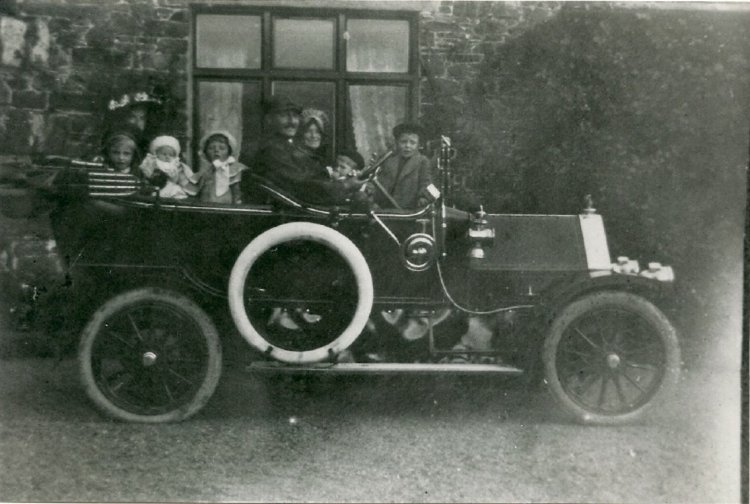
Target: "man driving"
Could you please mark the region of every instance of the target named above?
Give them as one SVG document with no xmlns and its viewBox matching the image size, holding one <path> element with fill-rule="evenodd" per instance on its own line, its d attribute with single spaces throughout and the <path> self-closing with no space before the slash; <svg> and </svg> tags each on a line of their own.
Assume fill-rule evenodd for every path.
<svg viewBox="0 0 750 504">
<path fill-rule="evenodd" d="M 255 157 L 252 168 L 253 173 L 270 181 L 283 190 L 305 202 L 324 205 L 337 205 L 346 203 L 365 182 L 355 177 L 338 180 L 332 180 L 320 160 L 305 149 L 301 149 L 295 144 L 294 139 L 300 124 L 301 107 L 285 96 L 274 96 L 264 104 L 264 112 L 269 135 L 261 145 Z M 253 192 L 252 181 L 243 179 L 243 192 L 247 194 Z"/>
</svg>

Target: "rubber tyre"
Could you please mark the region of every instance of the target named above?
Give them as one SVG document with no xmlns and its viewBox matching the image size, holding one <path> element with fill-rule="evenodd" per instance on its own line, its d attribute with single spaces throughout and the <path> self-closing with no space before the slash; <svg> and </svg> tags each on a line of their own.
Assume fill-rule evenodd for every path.
<svg viewBox="0 0 750 504">
<path fill-rule="evenodd" d="M 544 343 L 542 357 L 546 385 L 554 399 L 564 412 L 580 423 L 607 425 L 618 425 L 638 421 L 655 405 L 667 397 L 677 382 L 680 371 L 680 352 L 676 331 L 664 314 L 650 302 L 640 296 L 629 293 L 603 291 L 587 295 L 573 302 L 561 310 L 551 324 Z M 597 313 L 602 314 L 609 312 L 620 312 L 637 319 L 650 329 L 649 337 L 658 348 L 661 356 L 660 377 L 647 392 L 639 403 L 623 411 L 606 413 L 588 407 L 575 397 L 562 382 L 558 365 L 564 334 L 576 323 Z M 606 365 L 602 364 L 601 368 L 608 372 Z M 602 390 L 610 385 L 604 384 L 600 386 Z M 627 366 L 623 365 L 622 373 Z M 618 382 L 617 389 L 621 386 Z"/>
<path fill-rule="evenodd" d="M 356 339 L 365 327 L 369 318 L 373 303 L 374 291 L 371 273 L 364 257 L 354 243 L 338 231 L 323 225 L 306 222 L 293 222 L 280 225 L 264 232 L 247 245 L 238 258 L 230 275 L 228 293 L 230 312 L 240 334 L 255 348 L 266 355 L 283 362 L 299 364 L 319 362 L 326 360 L 348 348 Z M 352 320 L 339 336 L 327 344 L 311 350 L 297 351 L 280 348 L 269 343 L 252 324 L 247 314 L 244 302 L 244 290 L 248 274 L 256 260 L 271 248 L 287 242 L 297 240 L 308 240 L 327 246 L 342 257 L 351 269 L 357 285 L 358 301 Z"/>
<path fill-rule="evenodd" d="M 158 288 L 142 288 L 125 292 L 110 299 L 95 312 L 83 331 L 78 350 L 79 371 L 86 393 L 98 409 L 106 415 L 121 421 L 148 423 L 161 423 L 182 421 L 192 416 L 202 409 L 214 393 L 220 378 L 222 369 L 222 352 L 220 339 L 216 328 L 208 315 L 190 299 L 174 292 Z M 102 330 L 107 322 L 133 308 L 152 303 L 156 303 L 169 309 L 194 325 L 194 332 L 203 342 L 205 354 L 205 362 L 200 370 L 199 383 L 196 390 L 186 397 L 184 402 L 174 409 L 153 414 L 147 414 L 122 405 L 108 396 L 96 379 L 93 361 L 95 344 L 102 336 Z"/>
</svg>

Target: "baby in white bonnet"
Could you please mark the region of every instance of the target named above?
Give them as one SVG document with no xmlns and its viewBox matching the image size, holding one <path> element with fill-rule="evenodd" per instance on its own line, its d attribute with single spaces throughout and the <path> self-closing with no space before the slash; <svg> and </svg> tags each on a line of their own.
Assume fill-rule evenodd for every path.
<svg viewBox="0 0 750 504">
<path fill-rule="evenodd" d="M 174 136 L 157 136 L 150 144 L 149 152 L 140 167 L 141 171 L 146 178 L 152 180 L 166 177 L 166 182 L 159 191 L 159 196 L 163 198 L 183 199 L 189 196 L 194 196 L 198 193 L 197 178 L 189 166 L 182 162 L 179 157 L 180 147 L 178 140 Z"/>
</svg>

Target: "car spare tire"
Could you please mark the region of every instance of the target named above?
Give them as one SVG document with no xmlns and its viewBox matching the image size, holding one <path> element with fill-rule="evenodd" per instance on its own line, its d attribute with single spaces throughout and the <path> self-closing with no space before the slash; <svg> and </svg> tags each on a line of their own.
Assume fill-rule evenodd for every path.
<svg viewBox="0 0 750 504">
<path fill-rule="evenodd" d="M 373 284 L 371 274 L 365 259 L 354 243 L 339 232 L 323 225 L 306 222 L 294 222 L 280 225 L 261 234 L 248 244 L 236 260 L 229 279 L 228 298 L 232 317 L 240 334 L 255 348 L 270 358 L 289 363 L 310 363 L 332 360 L 355 341 L 367 323 L 373 303 Z"/>
</svg>

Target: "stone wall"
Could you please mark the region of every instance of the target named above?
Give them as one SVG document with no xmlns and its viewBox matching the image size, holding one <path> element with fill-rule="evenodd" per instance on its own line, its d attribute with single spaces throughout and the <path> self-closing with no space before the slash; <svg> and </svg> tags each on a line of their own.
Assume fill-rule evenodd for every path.
<svg viewBox="0 0 750 504">
<path fill-rule="evenodd" d="M 184 106 L 187 94 L 186 70 L 189 26 L 185 6 L 171 1 L 129 3 L 31 0 L 23 2 L 5 1 L 0 12 L 1 51 L 0 82 L 0 137 L 5 153 L 24 154 L 36 152 L 75 155 L 90 151 L 98 142 L 102 118 L 108 99 L 130 90 L 162 86 L 174 100 L 173 107 L 178 126 L 185 124 Z"/>
</svg>

